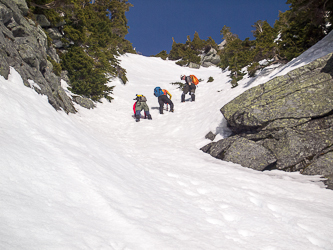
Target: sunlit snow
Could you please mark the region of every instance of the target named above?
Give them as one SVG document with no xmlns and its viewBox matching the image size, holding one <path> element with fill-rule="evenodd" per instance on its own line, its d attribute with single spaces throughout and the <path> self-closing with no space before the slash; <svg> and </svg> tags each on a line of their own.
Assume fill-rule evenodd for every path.
<svg viewBox="0 0 333 250">
<path fill-rule="evenodd" d="M 66 115 L 63 111 L 55 111 L 48 102 L 47 98 L 24 86 L 18 73 L 13 69 L 8 80 L 0 77 L 0 229 L 0 249 L 11 250 L 54 249 L 83 250 L 87 249 L 134 250 L 219 250 L 223 249 L 280 250 L 312 250 L 333 249 L 333 191 L 325 189 L 320 176 L 305 176 L 298 173 L 287 173 L 280 171 L 255 171 L 236 164 L 215 159 L 198 149 L 211 142 L 204 136 L 210 131 L 218 134 L 215 141 L 229 134 L 219 108 L 246 90 L 333 51 L 332 43 L 326 39 L 287 65 L 264 72 L 255 79 L 243 79 L 237 88 L 232 89 L 228 74 L 215 67 L 195 69 L 180 67 L 173 62 L 151 57 L 129 54 L 120 57 L 121 64 L 127 71 L 128 83 L 123 86 L 117 78 L 110 84 L 115 85 L 112 103 L 104 101 L 91 111 L 76 105 L 78 113 Z M 203 80 L 198 86 L 195 103 L 187 95 L 185 104 L 180 102 L 181 92 L 172 82 L 180 82 L 179 75 L 193 73 Z M 175 109 L 174 113 L 159 114 L 157 98 L 152 93 L 156 85 L 171 91 Z M 146 95 L 153 119 L 134 122 L 132 108 L 136 94 Z M 213 82 L 207 83 L 209 76 L 214 78 Z"/>
</svg>

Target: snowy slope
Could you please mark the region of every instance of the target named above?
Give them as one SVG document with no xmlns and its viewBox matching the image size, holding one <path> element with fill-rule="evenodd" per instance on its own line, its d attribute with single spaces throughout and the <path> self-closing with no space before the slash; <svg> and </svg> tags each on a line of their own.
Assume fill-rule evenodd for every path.
<svg viewBox="0 0 333 250">
<path fill-rule="evenodd" d="M 90 111 L 77 106 L 79 113 L 69 115 L 54 110 L 45 97 L 24 86 L 18 74 L 12 69 L 9 81 L 0 77 L 0 139 L 1 150 L 0 155 L 0 249 L 18 250 L 25 249 L 109 249 L 113 250 L 188 249 L 249 249 L 258 250 L 333 249 L 333 191 L 324 189 L 319 176 L 303 176 L 298 173 L 287 173 L 276 171 L 259 172 L 213 158 L 198 149 L 209 142 L 203 137 L 210 131 L 219 133 L 216 140 L 226 136 L 225 122 L 219 110 L 223 105 L 247 89 L 313 60 L 319 54 L 333 51 L 332 44 L 325 42 L 318 44 L 307 57 L 300 57 L 286 67 L 273 69 L 271 73 L 262 74 L 255 79 L 243 79 L 239 87 L 231 89 L 227 72 L 214 67 L 197 69 L 182 68 L 170 61 L 129 54 L 121 57 L 121 64 L 127 70 L 128 84 L 123 85 L 116 78 L 111 84 L 115 86 L 113 103 L 98 103 L 96 108 Z M 192 73 L 205 80 L 199 84 L 195 102 L 180 103 L 181 91 L 169 83 L 179 81 L 179 75 Z M 143 120 L 138 123 L 131 117 L 135 94 L 143 94 L 147 96 L 153 121 Z M 171 92 L 176 112 L 159 115 L 157 98 L 152 95 L 155 86 L 166 88 Z M 210 76 L 214 77 L 214 82 L 206 83 Z"/>
</svg>

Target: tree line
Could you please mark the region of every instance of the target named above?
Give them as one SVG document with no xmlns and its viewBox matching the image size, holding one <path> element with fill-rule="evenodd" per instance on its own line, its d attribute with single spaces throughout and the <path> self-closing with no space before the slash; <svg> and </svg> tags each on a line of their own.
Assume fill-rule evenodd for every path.
<svg viewBox="0 0 333 250">
<path fill-rule="evenodd" d="M 95 101 L 105 98 L 111 101 L 112 86 L 108 86 L 109 79 L 118 75 L 125 85 L 127 81 L 125 69 L 121 67 L 117 57 L 125 53 L 136 53 L 131 44 L 125 37 L 128 32 L 126 13 L 133 5 L 126 0 L 27 0 L 30 18 L 34 18 L 35 14 L 44 14 L 53 25 L 61 22 L 65 23 L 62 28 L 64 49 L 57 49 L 60 57 L 60 65 L 53 62 L 55 74 L 67 70 L 70 81 L 70 89 L 73 93 L 85 96 Z M 240 79 L 247 73 L 252 77 L 260 69 L 276 62 L 287 62 L 296 57 L 320 40 L 333 29 L 333 0 L 287 0 L 286 4 L 290 4 L 290 9 L 279 13 L 279 18 L 272 27 L 265 21 L 260 20 L 252 25 L 254 40 L 247 38 L 243 40 L 231 32 L 231 28 L 224 26 L 220 31 L 225 44 L 221 50 L 218 45 L 210 36 L 207 40 L 200 39 L 199 34 L 195 32 L 193 40 L 188 35 L 185 44 L 178 43 L 174 40 L 169 54 L 164 50 L 155 55 L 164 59 L 175 60 L 178 65 L 187 65 L 191 62 L 200 63 L 200 54 L 213 47 L 217 50 L 221 60 L 219 67 L 230 70 L 231 83 L 233 87 L 237 86 Z M 265 65 L 261 64 L 264 59 L 267 63 Z"/>
<path fill-rule="evenodd" d="M 246 73 L 250 76 L 254 76 L 257 71 L 274 63 L 286 63 L 299 55 L 319 41 L 333 29 L 333 1 L 327 0 L 289 0 L 285 3 L 290 5 L 290 9 L 284 12 L 279 12 L 279 17 L 272 28 L 267 21 L 259 20 L 252 25 L 254 40 L 247 38 L 243 40 L 239 39 L 238 35 L 232 33 L 230 27 L 224 26 L 220 31 L 224 41 L 225 45 L 221 49 L 210 36 L 207 40 L 201 40 L 198 33 L 196 31 L 192 42 L 188 36 L 185 44 L 173 42 L 169 55 L 165 50 L 155 55 L 164 59 L 177 60 L 176 64 L 183 65 L 187 65 L 191 62 L 196 63 L 200 63 L 200 54 L 205 52 L 211 47 L 216 48 L 221 59 L 219 66 L 223 69 L 228 69 L 230 73 L 232 87 L 236 87 Z M 260 63 L 265 60 L 264 64 Z"/>
<path fill-rule="evenodd" d="M 50 22 L 54 25 L 61 22 L 65 23 L 62 28 L 63 37 L 61 41 L 64 45 L 64 49 L 57 50 L 61 60 L 59 67 L 63 70 L 67 70 L 70 81 L 70 90 L 76 94 L 85 96 L 95 101 L 99 101 L 103 97 L 111 101 L 111 95 L 113 87 L 106 85 L 112 77 L 119 76 L 125 85 L 127 81 L 126 74 L 126 70 L 120 66 L 117 56 L 128 52 L 135 53 L 131 43 L 124 38 L 128 31 L 127 20 L 125 14 L 132 5 L 126 0 L 26 0 L 30 11 L 30 17 L 33 19 L 35 15 L 42 14 L 46 16 Z"/>
</svg>

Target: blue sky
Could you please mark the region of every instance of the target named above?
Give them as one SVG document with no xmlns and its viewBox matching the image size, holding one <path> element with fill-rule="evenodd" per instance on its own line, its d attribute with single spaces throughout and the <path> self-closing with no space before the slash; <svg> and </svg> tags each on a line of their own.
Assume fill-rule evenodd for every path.
<svg viewBox="0 0 333 250">
<path fill-rule="evenodd" d="M 243 40 L 247 37 L 253 39 L 251 26 L 258 20 L 267 20 L 271 27 L 278 18 L 279 10 L 283 12 L 289 9 L 289 5 L 286 4 L 286 0 L 192 0 L 166 0 L 162 1 L 150 0 L 129 0 L 128 2 L 134 5 L 126 14 L 128 20 L 129 32 L 125 38 L 131 42 L 136 50 L 146 56 L 154 55 L 163 50 L 170 51 L 173 37 L 177 43 L 185 43 L 188 35 L 192 38 L 196 30 L 200 38 L 206 40 L 210 35 L 219 44 L 222 40 L 221 29 L 225 25 L 231 28 L 231 32 L 239 36 Z"/>
</svg>

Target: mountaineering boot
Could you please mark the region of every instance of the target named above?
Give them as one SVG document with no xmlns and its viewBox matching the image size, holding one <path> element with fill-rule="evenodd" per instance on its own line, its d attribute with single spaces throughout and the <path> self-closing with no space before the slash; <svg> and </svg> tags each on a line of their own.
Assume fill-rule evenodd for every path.
<svg viewBox="0 0 333 250">
<path fill-rule="evenodd" d="M 185 95 L 184 92 L 181 96 L 181 102 L 185 102 Z"/>
<path fill-rule="evenodd" d="M 137 114 L 136 117 L 136 122 L 139 122 L 140 120 L 140 115 Z"/>
<path fill-rule="evenodd" d="M 193 94 L 191 94 L 192 102 L 195 101 L 195 95 Z"/>
<path fill-rule="evenodd" d="M 151 115 L 149 111 L 145 111 L 145 119 L 148 118 L 148 120 L 152 120 L 152 119 Z"/>
<path fill-rule="evenodd" d="M 170 112 L 174 112 L 174 109 L 171 109 Z"/>
</svg>

